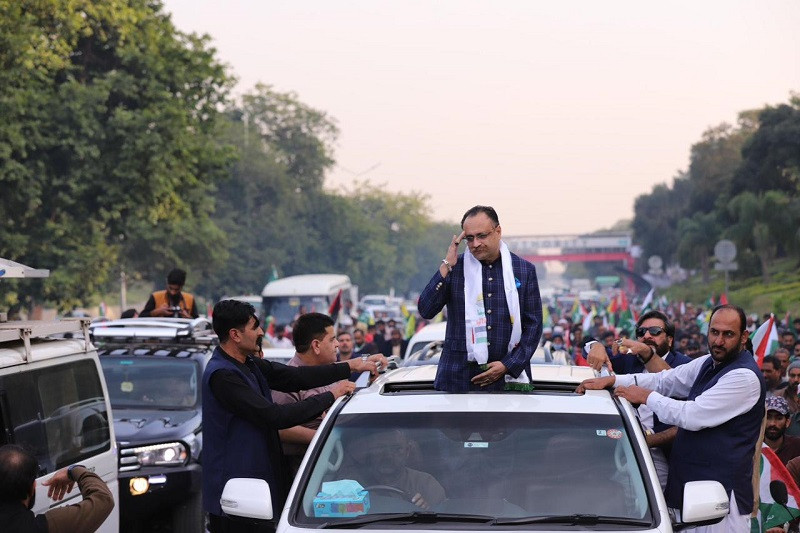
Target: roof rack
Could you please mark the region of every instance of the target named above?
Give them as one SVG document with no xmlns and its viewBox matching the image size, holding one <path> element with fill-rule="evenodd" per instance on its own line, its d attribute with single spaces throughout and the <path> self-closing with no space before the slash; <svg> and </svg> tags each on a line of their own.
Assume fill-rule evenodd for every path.
<svg viewBox="0 0 800 533">
<path fill-rule="evenodd" d="M 206 341 L 210 344 L 216 337 L 211 322 L 206 318 L 202 317 L 194 319 L 166 318 L 150 318 L 141 318 L 123 319 L 92 323 L 89 329 L 93 339 L 107 341 L 139 341 L 148 339 L 165 341 L 167 340 L 201 342 Z"/>
<path fill-rule="evenodd" d="M 23 341 L 25 352 L 24 357 L 26 362 L 30 361 L 31 355 L 31 339 L 49 337 L 55 335 L 82 332 L 84 339 L 84 350 L 88 352 L 90 345 L 89 327 L 90 319 L 86 318 L 72 318 L 52 321 L 24 321 L 0 322 L 0 342 L 6 342 Z"/>
</svg>

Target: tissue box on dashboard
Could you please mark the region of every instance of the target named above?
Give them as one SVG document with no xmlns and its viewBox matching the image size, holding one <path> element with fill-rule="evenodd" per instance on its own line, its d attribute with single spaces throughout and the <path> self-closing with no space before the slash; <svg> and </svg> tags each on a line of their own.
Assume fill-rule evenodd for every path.
<svg viewBox="0 0 800 533">
<path fill-rule="evenodd" d="M 369 493 L 362 488 L 357 482 L 350 480 L 343 480 L 323 483 L 322 489 L 313 500 L 314 517 L 353 517 L 366 514 L 370 508 Z"/>
</svg>

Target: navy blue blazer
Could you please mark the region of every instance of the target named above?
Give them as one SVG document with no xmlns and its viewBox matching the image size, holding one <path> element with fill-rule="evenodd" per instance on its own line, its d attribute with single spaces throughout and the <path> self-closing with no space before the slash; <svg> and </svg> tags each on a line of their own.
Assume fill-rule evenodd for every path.
<svg viewBox="0 0 800 533">
<path fill-rule="evenodd" d="M 522 332 L 520 342 L 511 352 L 506 353 L 511 336 L 512 326 L 503 288 L 502 262 L 499 258 L 491 265 L 482 265 L 484 303 L 487 313 L 487 333 L 489 345 L 489 361 L 502 361 L 509 374 L 516 378 L 529 367 L 531 358 L 538 345 L 542 331 L 542 308 L 535 266 L 512 253 L 511 258 L 519 295 Z M 456 264 L 448 275 L 443 278 L 438 270 L 420 295 L 418 305 L 419 315 L 430 320 L 446 306 L 448 316 L 445 339 L 434 385 L 437 390 L 446 390 L 452 392 L 466 392 L 472 390 L 501 390 L 505 387 L 502 379 L 486 387 L 472 385 L 470 379 L 481 372 L 477 365 L 467 361 L 464 293 L 464 267 L 463 254 L 460 254 Z"/>
</svg>

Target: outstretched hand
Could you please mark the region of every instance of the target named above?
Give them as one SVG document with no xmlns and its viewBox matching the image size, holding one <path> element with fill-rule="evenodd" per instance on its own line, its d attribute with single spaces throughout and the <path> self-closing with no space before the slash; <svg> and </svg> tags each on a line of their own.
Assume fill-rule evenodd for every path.
<svg viewBox="0 0 800 533">
<path fill-rule="evenodd" d="M 72 491 L 75 484 L 75 482 L 68 478 L 67 468 L 63 468 L 55 473 L 50 479 L 42 482 L 43 485 L 49 487 L 48 492 L 48 496 L 55 501 L 59 501 L 63 499 L 65 495 Z"/>
</svg>

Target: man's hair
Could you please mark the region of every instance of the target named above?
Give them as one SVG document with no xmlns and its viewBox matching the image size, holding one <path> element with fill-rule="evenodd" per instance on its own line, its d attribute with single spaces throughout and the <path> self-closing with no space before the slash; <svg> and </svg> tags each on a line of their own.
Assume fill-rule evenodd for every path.
<svg viewBox="0 0 800 533">
<path fill-rule="evenodd" d="M 20 446 L 12 444 L 7 444 L 0 447 L 0 502 L 18 502 L 24 500 L 30 495 L 30 491 L 35 480 L 39 469 L 38 463 L 34 455 Z"/>
<path fill-rule="evenodd" d="M 614 331 L 608 330 L 600 336 L 602 340 L 603 339 L 610 337 L 614 337 L 615 335 Z"/>
<path fill-rule="evenodd" d="M 764 364 L 768 363 L 772 364 L 774 370 L 775 369 L 776 370 L 781 368 L 781 363 L 777 358 L 772 355 L 768 355 L 763 358 L 762 365 L 762 369 Z"/>
<path fill-rule="evenodd" d="M 785 330 L 781 335 L 783 336 L 787 335 L 791 335 L 794 339 L 795 337 L 795 333 L 789 330 Z"/>
<path fill-rule="evenodd" d="M 134 318 L 136 315 L 136 309 L 132 308 L 126 310 L 121 313 L 120 318 L 124 319 L 127 318 Z"/>
<path fill-rule="evenodd" d="M 717 306 L 713 309 L 709 318 L 709 325 L 713 318 L 714 314 L 718 311 L 722 309 L 730 309 L 736 311 L 739 316 L 740 320 L 740 333 L 743 333 L 746 329 L 746 315 L 743 309 L 739 306 L 732 304 L 724 304 Z"/>
<path fill-rule="evenodd" d="M 461 220 L 461 227 L 463 228 L 464 221 L 468 218 L 475 216 L 481 213 L 485 214 L 492 221 L 495 226 L 499 225 L 499 219 L 494 207 L 480 205 L 476 205 L 465 212 Z"/>
<path fill-rule="evenodd" d="M 167 278 L 167 283 L 177 285 L 184 286 L 186 279 L 186 272 L 183 270 L 175 268 L 168 273 Z"/>
<path fill-rule="evenodd" d="M 658 310 L 651 310 L 641 315 L 635 326 L 639 328 L 644 321 L 653 318 L 660 320 L 664 323 L 664 329 L 667 335 L 674 338 L 675 332 L 675 328 L 674 324 L 670 321 L 666 314 Z"/>
<path fill-rule="evenodd" d="M 344 331 L 340 331 L 337 335 L 337 339 L 338 339 L 343 335 L 347 335 L 351 337 L 352 339 L 352 333 L 346 330 L 342 330 Z"/>
<path fill-rule="evenodd" d="M 321 340 L 325 336 L 327 328 L 335 325 L 334 321 L 330 316 L 319 313 L 307 313 L 299 317 L 293 329 L 293 339 L 298 353 L 306 352 L 310 347 L 313 340 Z"/>
<path fill-rule="evenodd" d="M 260 324 L 254 308 L 251 304 L 236 300 L 221 300 L 214 306 L 212 318 L 213 328 L 218 337 L 220 342 L 226 342 L 229 338 L 229 333 L 231 329 L 243 329 L 248 323 L 251 317 L 256 320 L 256 325 Z"/>
<path fill-rule="evenodd" d="M 783 347 L 778 347 L 775 351 L 773 355 L 776 356 L 779 352 L 781 353 L 785 353 L 789 356 L 791 356 L 791 354 L 787 348 Z"/>
</svg>

